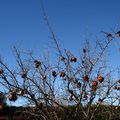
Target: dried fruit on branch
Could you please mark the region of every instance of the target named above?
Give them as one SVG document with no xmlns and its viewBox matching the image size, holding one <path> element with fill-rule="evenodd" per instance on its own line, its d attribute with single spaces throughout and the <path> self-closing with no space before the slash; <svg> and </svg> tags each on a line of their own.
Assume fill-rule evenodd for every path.
<svg viewBox="0 0 120 120">
<path fill-rule="evenodd" d="M 41 63 L 40 61 L 36 60 L 33 62 L 35 63 L 35 67 L 38 68 L 40 67 Z"/>
<path fill-rule="evenodd" d="M 98 88 L 95 86 L 91 86 L 90 89 L 90 91 L 94 91 Z"/>
<path fill-rule="evenodd" d="M 19 90 L 18 94 L 19 96 L 23 96 L 24 92 L 22 89 L 20 90 Z"/>
<path fill-rule="evenodd" d="M 52 76 L 55 77 L 57 76 L 56 71 L 52 71 Z"/>
<path fill-rule="evenodd" d="M 22 78 L 26 78 L 27 76 L 27 72 L 23 72 L 21 76 Z"/>
<path fill-rule="evenodd" d="M 101 84 L 104 80 L 104 77 L 100 76 L 98 76 L 97 79 Z"/>
<path fill-rule="evenodd" d="M 16 101 L 17 100 L 17 96 L 16 93 L 11 93 L 8 97 L 9 101 Z"/>
<path fill-rule="evenodd" d="M 77 62 L 77 58 L 74 56 L 72 56 L 70 60 L 72 62 Z"/>
<path fill-rule="evenodd" d="M 4 72 L 3 69 L 0 69 L 0 74 L 1 76 Z"/>
<path fill-rule="evenodd" d="M 93 81 L 92 84 L 92 86 L 97 86 L 98 84 L 98 82 L 97 81 Z"/>
<path fill-rule="evenodd" d="M 89 79 L 88 75 L 84 76 L 83 79 L 84 81 L 88 81 Z"/>
<path fill-rule="evenodd" d="M 63 71 L 60 72 L 60 77 L 65 77 L 65 72 Z"/>
</svg>

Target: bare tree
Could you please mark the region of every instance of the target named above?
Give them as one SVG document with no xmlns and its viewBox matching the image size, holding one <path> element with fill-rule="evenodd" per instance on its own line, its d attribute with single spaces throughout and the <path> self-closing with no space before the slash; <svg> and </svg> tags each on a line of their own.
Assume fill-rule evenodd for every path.
<svg viewBox="0 0 120 120">
<path fill-rule="evenodd" d="M 77 57 L 72 53 L 68 50 L 60 48 L 56 35 L 49 23 L 48 19 L 43 7 L 42 6 L 44 17 L 46 22 L 54 44 L 55 49 L 57 53 L 56 58 L 56 63 L 51 63 L 48 56 L 45 56 L 44 59 L 36 58 L 32 52 L 23 52 L 19 50 L 19 48 L 14 47 L 15 57 L 17 64 L 16 69 L 12 69 L 2 60 L 4 59 L 0 58 L 0 83 L 1 87 L 5 89 L 5 94 L 10 101 L 16 101 L 20 96 L 26 100 L 26 106 L 29 108 L 22 110 L 22 114 L 33 117 L 32 119 L 39 119 L 44 120 L 42 119 L 53 120 L 61 120 L 59 113 L 61 111 L 66 114 L 64 119 L 70 119 L 70 116 L 77 119 L 79 117 L 78 113 L 80 112 L 82 117 L 81 119 L 88 120 L 96 119 L 95 118 L 96 111 L 100 108 L 101 104 L 111 105 L 111 106 L 115 105 L 120 106 L 120 77 L 116 80 L 113 79 L 111 74 L 113 71 L 107 69 L 107 65 L 105 62 L 105 52 L 110 45 L 112 41 L 120 38 L 120 31 L 108 32 L 103 32 L 105 36 L 105 40 L 101 41 L 97 39 L 94 48 L 91 48 L 89 41 L 86 41 L 82 49 L 79 54 L 79 57 Z M 100 113 L 107 114 L 111 117 L 104 118 L 110 120 L 115 116 L 112 113 L 111 108 L 107 110 Z M 71 105 L 75 107 L 72 111 L 66 107 Z M 94 109 L 93 110 L 93 105 L 96 105 Z"/>
<path fill-rule="evenodd" d="M 56 46 L 56 51 L 58 54 L 56 57 L 57 62 L 53 64 L 49 63 L 49 58 L 45 56 L 44 60 L 40 59 L 36 59 L 31 52 L 23 53 L 17 49 L 19 48 L 14 47 L 16 62 L 17 60 L 17 65 L 16 69 L 10 69 L 6 63 L 0 58 L 0 82 L 1 86 L 5 89 L 7 97 L 11 101 L 16 101 L 19 96 L 23 97 L 28 101 L 25 103 L 32 107 L 33 112 L 29 112 L 30 116 L 36 115 L 40 116 L 43 115 L 47 119 L 58 119 L 58 113 L 57 115 L 58 110 L 63 110 L 68 111 L 65 106 L 70 105 L 75 105 L 75 109 L 74 113 L 75 117 L 77 113 L 80 109 L 84 115 L 83 119 L 87 119 L 91 120 L 94 118 L 94 114 L 102 103 L 111 104 L 111 105 L 115 104 L 120 105 L 120 96 L 119 92 L 120 88 L 120 80 L 113 80 L 111 74 L 113 71 L 108 72 L 107 67 L 103 58 L 105 51 L 113 40 L 120 36 L 117 31 L 116 34 L 112 33 L 106 33 L 106 40 L 101 42 L 97 40 L 94 49 L 91 49 L 88 40 L 83 47 L 83 49 L 78 58 L 73 55 L 70 51 L 60 49 L 56 39 L 54 33 L 51 34 L 54 42 Z M 93 104 L 96 104 L 97 106 L 91 114 L 91 109 Z M 84 110 L 85 105 L 88 107 Z M 27 56 L 25 59 L 25 55 Z"/>
</svg>

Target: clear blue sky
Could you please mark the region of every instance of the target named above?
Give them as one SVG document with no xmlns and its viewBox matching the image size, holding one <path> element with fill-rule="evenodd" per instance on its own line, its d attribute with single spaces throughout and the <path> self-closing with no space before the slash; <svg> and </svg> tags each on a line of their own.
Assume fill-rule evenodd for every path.
<svg viewBox="0 0 120 120">
<path fill-rule="evenodd" d="M 94 36 L 101 36 L 100 30 L 109 31 L 111 28 L 116 29 L 120 29 L 120 0 L 43 0 L 45 8 L 46 8 L 49 19 L 52 25 L 54 30 L 59 38 L 59 42 L 63 48 L 69 49 L 76 54 L 81 47 L 83 42 L 84 36 L 86 35 L 90 38 L 90 42 L 93 43 L 95 42 Z M 21 49 L 34 49 L 37 54 L 42 54 L 48 43 L 50 43 L 49 33 L 47 28 L 44 22 L 41 9 L 40 6 L 40 1 L 38 0 L 0 0 L 0 55 L 4 56 L 5 61 L 12 65 L 14 64 L 14 58 L 11 49 L 13 45 L 17 46 Z M 116 66 L 120 65 L 119 60 L 120 62 L 120 54 L 117 50 L 119 46 L 112 46 L 111 49 L 111 54 L 110 60 L 112 65 L 116 65 Z"/>
<path fill-rule="evenodd" d="M 70 49 L 71 50 L 77 54 L 77 52 L 81 46 L 83 40 L 85 35 L 86 35 L 91 38 L 90 41 L 94 43 L 94 36 L 101 36 L 100 30 L 109 31 L 111 28 L 116 29 L 120 28 L 120 0 L 43 0 L 45 8 L 46 8 L 49 19 L 59 39 L 60 44 L 64 48 Z M 37 53 L 41 54 L 44 50 L 49 42 L 50 42 L 49 33 L 47 28 L 44 22 L 41 9 L 40 6 L 40 1 L 38 0 L 0 0 L 0 53 L 4 58 L 4 59 L 10 63 L 14 62 L 11 50 L 11 47 L 14 45 L 19 46 L 19 48 L 29 49 L 33 49 L 38 52 Z M 116 58 L 111 61 L 115 61 L 120 60 L 120 53 L 116 51 L 118 47 L 114 46 L 112 51 L 113 57 L 114 58 Z"/>
</svg>

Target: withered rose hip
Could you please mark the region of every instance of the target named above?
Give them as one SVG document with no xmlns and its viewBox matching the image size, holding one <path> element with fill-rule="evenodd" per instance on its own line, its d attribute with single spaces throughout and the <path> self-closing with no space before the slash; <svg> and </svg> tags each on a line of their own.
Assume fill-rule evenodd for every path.
<svg viewBox="0 0 120 120">
<path fill-rule="evenodd" d="M 89 79 L 88 75 L 84 76 L 83 79 L 84 81 L 88 81 Z"/>
<path fill-rule="evenodd" d="M 57 73 L 56 75 L 56 71 L 52 71 L 52 76 L 55 77 L 56 77 Z"/>
<path fill-rule="evenodd" d="M 78 59 L 74 56 L 72 56 L 70 61 L 72 62 L 76 62 L 77 60 Z"/>
<path fill-rule="evenodd" d="M 0 69 L 0 74 L 1 76 L 4 72 L 3 69 Z"/>
<path fill-rule="evenodd" d="M 97 77 L 97 79 L 101 84 L 104 80 L 104 79 L 101 75 Z"/>
<path fill-rule="evenodd" d="M 60 73 L 60 77 L 65 77 L 65 72 L 63 71 L 61 72 Z"/>
</svg>

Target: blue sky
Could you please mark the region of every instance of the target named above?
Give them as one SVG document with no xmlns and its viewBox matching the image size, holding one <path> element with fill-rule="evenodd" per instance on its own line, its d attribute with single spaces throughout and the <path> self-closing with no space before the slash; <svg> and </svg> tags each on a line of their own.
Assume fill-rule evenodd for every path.
<svg viewBox="0 0 120 120">
<path fill-rule="evenodd" d="M 100 32 L 101 30 L 108 31 L 112 28 L 116 30 L 116 29 L 120 29 L 120 13 L 119 15 L 120 9 L 120 0 L 43 0 L 43 2 L 47 12 L 49 20 L 59 40 L 60 45 L 64 48 L 69 49 L 76 54 L 81 47 L 83 43 L 85 36 L 87 36 L 92 44 L 95 42 L 95 36 L 101 37 L 101 33 Z M 42 54 L 45 49 L 50 42 L 49 33 L 46 25 L 45 24 L 40 6 L 40 1 L 38 0 L 0 0 L 0 55 L 2 55 L 6 62 L 10 65 L 14 65 L 14 59 L 11 48 L 14 45 L 18 46 L 19 49 L 25 49 L 23 50 L 33 49 L 36 53 L 37 54 Z M 119 62 L 120 58 L 120 54 L 118 51 L 119 46 L 116 46 L 112 45 L 111 50 L 111 52 L 110 61 L 113 66 L 116 65 L 116 66 L 120 65 Z M 119 41 L 116 42 L 119 43 Z"/>
<path fill-rule="evenodd" d="M 120 9 L 119 4 L 120 6 L 120 1 L 118 0 L 43 0 L 44 5 L 46 9 L 49 19 L 53 28 L 56 33 L 59 40 L 60 45 L 64 48 L 71 49 L 74 53 L 78 51 L 82 45 L 85 36 L 89 37 L 91 43 L 95 41 L 95 36 L 101 36 L 100 30 L 108 31 L 112 28 L 115 29 L 119 29 L 120 27 L 120 15 L 119 13 Z M 7 62 L 13 63 L 14 61 L 11 49 L 13 45 L 19 46 L 20 49 L 32 49 L 39 54 L 41 54 L 50 42 L 49 33 L 46 25 L 43 19 L 42 12 L 40 6 L 40 1 L 38 0 L 1 0 L 0 3 L 0 53 L 4 58 Z M 118 52 L 114 51 L 119 47 L 117 46 L 111 48 L 115 49 L 111 52 L 115 53 L 120 56 Z"/>
</svg>

